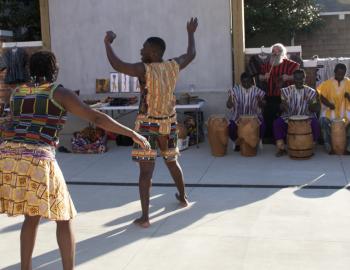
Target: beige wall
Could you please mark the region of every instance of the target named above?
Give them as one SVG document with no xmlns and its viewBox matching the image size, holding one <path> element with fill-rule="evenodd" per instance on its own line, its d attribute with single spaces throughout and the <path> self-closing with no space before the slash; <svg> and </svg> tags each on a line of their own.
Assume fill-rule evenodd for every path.
<svg viewBox="0 0 350 270">
<path fill-rule="evenodd" d="M 49 0 L 51 47 L 58 59 L 60 67 L 59 81 L 69 88 L 80 89 L 82 95 L 90 95 L 95 93 L 95 78 L 109 78 L 109 73 L 114 70 L 107 61 L 103 40 L 106 30 L 116 31 L 118 37 L 113 47 L 121 58 L 128 62 L 140 62 L 140 50 L 144 41 L 150 36 L 161 36 L 167 44 L 165 59 L 176 57 L 186 52 L 187 48 L 187 42 L 186 21 L 192 16 L 198 16 L 199 26 L 196 35 L 197 58 L 180 74 L 177 90 L 182 91 L 188 90 L 190 84 L 195 84 L 197 90 L 205 90 L 225 91 L 232 83 L 232 69 L 229 0 L 152 0 L 142 1 L 120 0 L 116 1 L 108 0 Z"/>
</svg>

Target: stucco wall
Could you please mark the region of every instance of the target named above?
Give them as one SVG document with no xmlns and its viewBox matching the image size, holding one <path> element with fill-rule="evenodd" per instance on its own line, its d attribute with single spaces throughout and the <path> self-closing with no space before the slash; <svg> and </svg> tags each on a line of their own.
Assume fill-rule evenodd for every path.
<svg viewBox="0 0 350 270">
<path fill-rule="evenodd" d="M 49 6 L 52 49 L 56 54 L 60 64 L 60 70 L 59 81 L 68 87 L 74 89 L 80 89 L 83 94 L 95 94 L 95 78 L 109 78 L 109 72 L 113 71 L 106 58 L 103 41 L 105 30 L 114 30 L 118 36 L 116 42 L 113 46 L 120 57 L 124 60 L 130 62 L 137 62 L 140 58 L 140 49 L 145 39 L 151 36 L 160 36 L 167 42 L 167 48 L 164 59 L 180 55 L 186 51 L 187 43 L 186 20 L 192 16 L 197 16 L 199 20 L 199 27 L 196 34 L 197 56 L 195 60 L 186 70 L 182 71 L 177 87 L 179 91 L 188 89 L 188 84 L 195 84 L 196 90 L 208 90 L 221 91 L 232 85 L 232 78 L 230 24 L 230 13 L 229 0 L 116 0 L 49 0 Z"/>
</svg>

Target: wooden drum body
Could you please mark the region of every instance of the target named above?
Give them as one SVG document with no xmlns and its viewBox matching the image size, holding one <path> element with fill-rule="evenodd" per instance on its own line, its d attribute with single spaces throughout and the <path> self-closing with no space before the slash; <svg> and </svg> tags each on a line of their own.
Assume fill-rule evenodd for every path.
<svg viewBox="0 0 350 270">
<path fill-rule="evenodd" d="M 212 155 L 218 157 L 226 155 L 228 142 L 229 141 L 228 130 L 228 122 L 224 116 L 217 115 L 213 115 L 209 117 L 208 122 L 208 138 L 211 149 Z"/>
<path fill-rule="evenodd" d="M 257 152 L 257 148 L 259 141 L 259 128 L 260 124 L 257 116 L 255 115 L 242 115 L 239 120 L 238 125 L 238 142 L 240 146 L 240 152 L 242 156 L 256 156 Z"/>
<path fill-rule="evenodd" d="M 331 143 L 333 152 L 338 155 L 343 155 L 346 149 L 346 128 L 345 121 L 342 119 L 336 119 L 332 121 L 331 126 Z"/>
<path fill-rule="evenodd" d="M 290 158 L 295 159 L 308 159 L 312 157 L 313 153 L 313 140 L 311 124 L 311 120 L 308 116 L 300 115 L 296 115 L 290 117 L 288 121 L 288 136 L 287 134 L 288 152 Z"/>
</svg>

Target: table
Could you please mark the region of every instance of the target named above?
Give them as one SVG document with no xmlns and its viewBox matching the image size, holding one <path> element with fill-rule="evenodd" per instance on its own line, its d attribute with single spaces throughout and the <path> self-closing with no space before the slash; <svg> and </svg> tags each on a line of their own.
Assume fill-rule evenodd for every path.
<svg viewBox="0 0 350 270">
<path fill-rule="evenodd" d="M 190 104 L 180 105 L 176 105 L 175 108 L 177 110 L 186 110 L 195 111 L 196 119 L 196 125 L 197 129 L 196 138 L 196 145 L 198 149 L 199 147 L 199 116 L 201 109 L 205 103 L 205 100 L 201 100 L 196 103 Z M 96 109 L 105 112 L 111 112 L 113 118 L 117 119 L 126 114 L 121 114 L 120 111 L 128 111 L 133 112 L 138 110 L 139 106 L 137 105 L 129 105 L 127 106 L 102 106 L 94 109 Z M 114 112 L 118 112 L 118 116 L 114 117 Z"/>
</svg>

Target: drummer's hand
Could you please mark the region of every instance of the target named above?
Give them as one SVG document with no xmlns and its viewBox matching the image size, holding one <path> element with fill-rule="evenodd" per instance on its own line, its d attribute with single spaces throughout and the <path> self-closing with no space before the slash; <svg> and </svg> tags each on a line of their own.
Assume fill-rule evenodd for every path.
<svg viewBox="0 0 350 270">
<path fill-rule="evenodd" d="M 286 74 L 283 74 L 282 77 L 282 79 L 284 82 L 290 80 L 290 77 L 292 77 Z"/>
<path fill-rule="evenodd" d="M 133 141 L 138 144 L 144 149 L 148 150 L 152 148 L 151 147 L 149 143 L 146 138 L 134 131 L 132 137 Z"/>
<path fill-rule="evenodd" d="M 344 97 L 348 99 L 350 102 L 350 93 L 346 92 L 345 91 Z"/>
<path fill-rule="evenodd" d="M 281 111 L 286 112 L 287 112 L 289 107 L 287 103 L 285 102 L 281 102 L 280 107 Z"/>
<path fill-rule="evenodd" d="M 233 107 L 234 106 L 233 101 L 231 90 L 229 88 L 228 93 L 228 98 L 226 104 L 227 108 L 229 108 L 229 109 Z"/>
<path fill-rule="evenodd" d="M 229 96 L 226 103 L 227 108 L 230 108 L 228 109 L 232 108 L 234 104 L 233 104 L 231 96 Z"/>
<path fill-rule="evenodd" d="M 328 105 L 329 109 L 334 110 L 335 110 L 335 105 L 332 103 L 330 101 Z"/>
<path fill-rule="evenodd" d="M 264 73 L 266 74 L 261 74 L 259 75 L 259 79 L 262 81 L 268 81 L 268 80 L 270 76 L 270 74 L 268 73 Z"/>
</svg>

